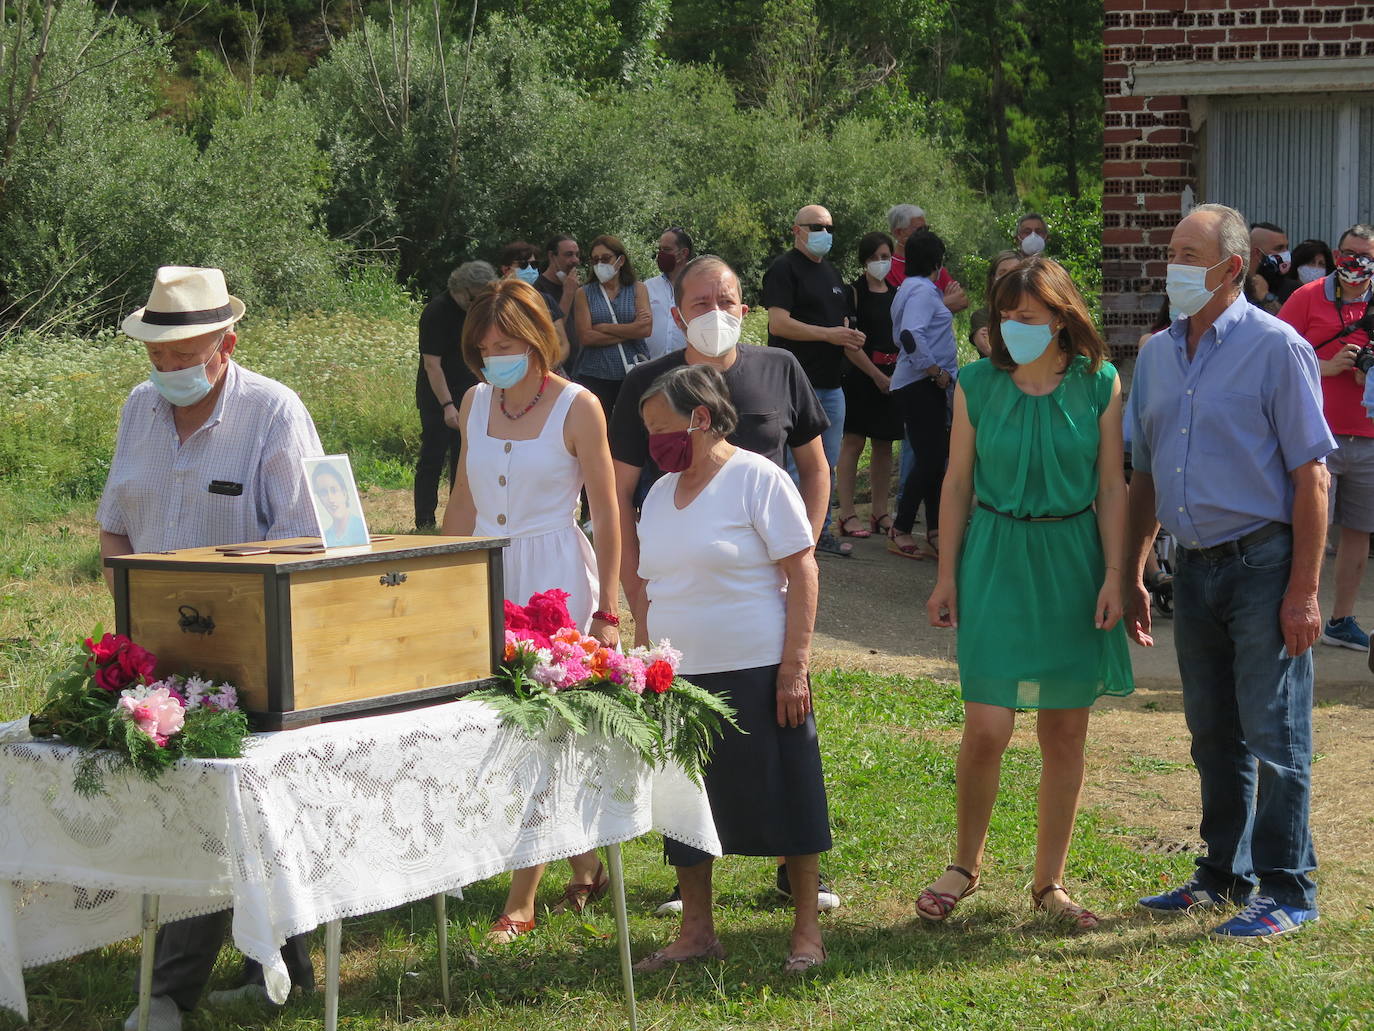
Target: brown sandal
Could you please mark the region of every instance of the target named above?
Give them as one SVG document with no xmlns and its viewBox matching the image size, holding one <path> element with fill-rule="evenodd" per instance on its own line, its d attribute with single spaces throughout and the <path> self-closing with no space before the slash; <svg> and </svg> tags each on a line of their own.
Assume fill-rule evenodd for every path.
<svg viewBox="0 0 1374 1031">
<path fill-rule="evenodd" d="M 871 531 L 864 528 L 863 520 L 855 514 L 840 518 L 838 524 L 840 536 L 861 539 L 871 537 Z M 855 530 L 849 529 L 849 523 L 857 523 L 859 528 Z"/>
<path fill-rule="evenodd" d="M 1074 903 L 1063 886 L 1052 882 L 1043 888 L 1032 891 L 1033 910 L 1046 912 L 1051 918 L 1072 924 L 1079 930 L 1087 931 L 1096 929 L 1101 921 L 1099 916 L 1091 911 Z M 1055 891 L 1063 892 L 1068 901 L 1065 905 L 1052 908 L 1045 903 L 1045 898 Z"/>
<path fill-rule="evenodd" d="M 493 922 L 486 935 L 486 941 L 491 944 L 500 945 L 509 944 L 517 938 L 534 930 L 536 926 L 536 920 L 518 921 L 503 913 Z"/>
<path fill-rule="evenodd" d="M 656 951 L 633 965 L 633 971 L 637 973 L 651 973 L 676 965 L 703 961 L 711 959 L 722 960 L 726 955 L 723 945 L 716 939 L 702 952 L 686 956 L 675 957 L 667 955 L 665 950 Z"/>
<path fill-rule="evenodd" d="M 784 972 L 791 974 L 802 974 L 826 962 L 828 958 L 828 951 L 822 946 L 820 955 L 801 953 L 789 955 L 784 965 Z"/>
<path fill-rule="evenodd" d="M 903 535 L 894 529 L 889 531 L 887 549 L 889 553 L 902 557 L 914 560 L 925 560 L 936 557 L 935 553 L 923 548 L 919 543 L 914 543 L 915 538 L 909 531 Z M 897 536 L 912 536 L 914 542 L 908 546 L 897 543 Z"/>
<path fill-rule="evenodd" d="M 931 922 L 942 922 L 947 919 L 959 902 L 974 893 L 978 887 L 980 874 L 971 872 L 960 866 L 952 864 L 946 867 L 946 872 L 956 872 L 968 879 L 968 883 L 962 893 L 957 896 L 949 893 L 934 891 L 932 887 L 925 888 L 918 897 L 916 909 L 920 917 Z M 941 912 L 937 915 L 930 914 L 920 907 L 922 902 L 928 902 Z"/>
<path fill-rule="evenodd" d="M 606 895 L 611 881 L 603 865 L 599 862 L 591 884 L 568 883 L 560 899 L 550 911 L 555 915 L 571 910 L 579 914 L 583 912 L 588 904 L 598 901 Z"/>
</svg>

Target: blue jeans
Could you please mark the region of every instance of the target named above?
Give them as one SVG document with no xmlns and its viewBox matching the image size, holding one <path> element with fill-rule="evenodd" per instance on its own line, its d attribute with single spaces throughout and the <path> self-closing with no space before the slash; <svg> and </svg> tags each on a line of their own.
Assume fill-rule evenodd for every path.
<svg viewBox="0 0 1374 1031">
<path fill-rule="evenodd" d="M 816 388 L 814 392 L 829 421 L 829 425 L 821 434 L 822 446 L 830 471 L 830 497 L 827 502 L 822 532 L 829 532 L 831 519 L 830 511 L 834 501 L 835 475 L 842 443 L 846 407 L 843 388 L 824 389 Z M 786 470 L 800 490 L 799 476 L 790 448 L 786 454 Z"/>
<path fill-rule="evenodd" d="M 1278 616 L 1288 581 L 1292 555 L 1292 531 L 1284 531 L 1235 554 L 1211 558 L 1179 548 L 1174 581 L 1174 628 L 1187 724 L 1192 737 L 1192 754 L 1201 782 L 1202 819 L 1199 830 L 1208 852 L 1198 863 L 1198 880 L 1206 889 L 1239 899 L 1257 884 L 1260 892 L 1286 905 L 1315 909 L 1316 888 L 1310 875 L 1317 864 L 1309 827 L 1312 741 L 1313 658 L 1310 650 L 1295 658 L 1287 655 Z"/>
</svg>

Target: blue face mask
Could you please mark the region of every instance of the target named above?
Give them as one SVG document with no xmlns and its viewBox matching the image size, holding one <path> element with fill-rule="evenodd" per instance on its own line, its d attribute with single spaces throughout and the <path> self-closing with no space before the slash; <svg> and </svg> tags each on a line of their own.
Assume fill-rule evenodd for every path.
<svg viewBox="0 0 1374 1031">
<path fill-rule="evenodd" d="M 540 274 L 537 268 L 522 266 L 516 269 L 515 274 L 518 279 L 528 284 L 533 285 L 539 278 Z"/>
<path fill-rule="evenodd" d="M 1002 339 L 1012 360 L 1018 365 L 1024 365 L 1035 361 L 1045 353 L 1054 335 L 1049 324 L 1038 325 L 1022 323 L 1014 320 L 1004 320 L 1001 324 Z"/>
<path fill-rule="evenodd" d="M 810 230 L 805 245 L 806 249 L 815 257 L 822 258 L 830 252 L 833 242 L 833 234 L 827 231 Z"/>
<path fill-rule="evenodd" d="M 206 376 L 206 367 L 207 363 L 184 369 L 167 372 L 161 372 L 154 368 L 150 369 L 149 378 L 163 398 L 174 406 L 183 407 L 194 405 L 209 394 L 213 386 Z"/>
<path fill-rule="evenodd" d="M 524 378 L 528 370 L 528 358 L 529 354 L 528 350 L 522 354 L 491 356 L 484 359 L 483 373 L 488 383 L 497 388 L 508 389 L 514 386 Z"/>
</svg>

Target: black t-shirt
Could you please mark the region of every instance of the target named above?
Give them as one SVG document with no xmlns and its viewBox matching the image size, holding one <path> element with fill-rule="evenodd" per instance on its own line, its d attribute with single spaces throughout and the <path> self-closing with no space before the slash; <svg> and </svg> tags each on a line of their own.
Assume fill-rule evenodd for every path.
<svg viewBox="0 0 1374 1031">
<path fill-rule="evenodd" d="M 728 391 L 740 419 L 737 428 L 727 439 L 736 446 L 761 455 L 783 467 L 786 448 L 802 446 L 817 437 L 830 424 L 795 357 L 785 351 L 742 344 L 737 347 L 737 360 L 723 373 Z M 639 413 L 639 401 L 657 376 L 686 363 L 686 350 L 678 350 L 635 367 L 626 374 L 610 423 L 610 447 L 613 458 L 630 466 L 649 467 L 653 478 L 661 474 L 648 454 L 648 434 Z"/>
<path fill-rule="evenodd" d="M 793 248 L 775 260 L 763 278 L 762 304 L 768 308 L 778 307 L 788 311 L 792 318 L 805 324 L 824 327 L 838 327 L 853 316 L 849 293 L 836 269 L 827 260 L 813 261 Z M 796 356 L 812 386 L 817 389 L 839 388 L 846 361 L 843 348 L 824 341 L 795 341 L 769 333 L 768 346 L 788 350 Z"/>
<path fill-rule="evenodd" d="M 466 365 L 461 355 L 461 338 L 466 313 L 447 291 L 429 302 L 422 313 L 419 325 L 419 351 L 422 356 L 417 378 L 419 382 L 428 385 L 423 359 L 424 355 L 440 356 L 442 370 L 455 404 L 460 403 L 465 392 L 478 381 Z"/>
<path fill-rule="evenodd" d="M 575 370 L 580 349 L 578 344 L 575 325 L 570 312 L 562 312 L 561 305 L 563 287 L 562 283 L 542 273 L 534 284 L 536 289 L 545 299 L 549 307 L 551 318 L 556 322 L 561 318 L 566 317 L 565 330 L 569 343 L 569 356 L 563 368 L 570 374 Z"/>
</svg>

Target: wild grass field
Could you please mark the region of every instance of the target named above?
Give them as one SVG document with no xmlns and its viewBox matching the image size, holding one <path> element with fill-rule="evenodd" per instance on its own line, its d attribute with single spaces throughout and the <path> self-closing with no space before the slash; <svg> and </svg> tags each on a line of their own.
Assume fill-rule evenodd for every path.
<svg viewBox="0 0 1374 1031">
<path fill-rule="evenodd" d="M 718 925 L 728 956 L 724 961 L 638 978 L 641 1027 L 659 1029 L 835 1029 L 1219 1031 L 1357 1031 L 1374 1026 L 1374 900 L 1365 863 L 1324 865 L 1322 921 L 1288 940 L 1255 947 L 1212 941 L 1207 917 L 1154 920 L 1135 909 L 1135 897 L 1188 876 L 1191 856 L 1142 848 L 1153 832 L 1148 804 L 1087 809 L 1080 817 L 1069 873 L 1070 889 L 1107 919 L 1095 934 L 1072 934 L 1029 909 L 1038 757 L 1028 737 L 1019 736 L 1005 763 L 982 890 L 961 905 L 946 926 L 928 926 L 914 917 L 917 892 L 950 861 L 954 822 L 954 762 L 961 714 L 956 685 L 886 672 L 880 655 L 869 669 L 824 670 L 816 675 L 817 709 L 836 844 L 822 864 L 845 904 L 823 920 L 831 960 L 804 979 L 782 973 L 790 913 L 773 891 L 769 861 L 730 857 L 717 864 Z M 0 359 L 0 719 L 19 718 L 31 710 L 67 646 L 113 616 L 99 573 L 94 514 L 122 398 L 145 371 L 137 346 L 114 336 L 91 340 L 19 340 L 9 344 Z M 586 918 L 550 917 L 529 937 L 498 951 L 480 943 L 505 894 L 504 878 L 472 886 L 448 908 L 454 962 L 452 1007 L 440 1004 L 433 909 L 423 903 L 345 923 L 340 1027 L 356 1031 L 521 1028 L 531 1031 L 621 1028 L 624 1018 L 610 907 L 601 903 Z M 415 440 L 413 322 L 331 316 L 255 321 L 244 328 L 240 360 L 297 388 L 314 414 L 327 450 L 349 451 L 372 497 L 393 496 L 378 512 L 404 512 L 393 495 L 406 488 Z M 134 1003 L 135 942 L 27 972 L 34 1031 L 117 1028 Z M 633 951 L 639 957 L 670 941 L 675 923 L 648 915 L 673 885 L 652 835 L 625 848 Z M 322 999 L 296 999 L 277 1015 L 202 1011 L 187 1021 L 189 1031 L 269 1027 L 289 1031 L 319 1027 Z M 1187 772 L 1156 757 L 1121 753 L 1113 769 L 1147 800 L 1152 777 Z M 1370 827 L 1368 798 L 1353 798 L 1331 819 Z M 218 984 L 232 977 L 237 958 L 226 949 L 216 975 Z M 551 902 L 565 871 L 554 867 L 545 884 Z M 13 1016 L 0 1016 L 1 1031 L 22 1026 Z"/>
</svg>

